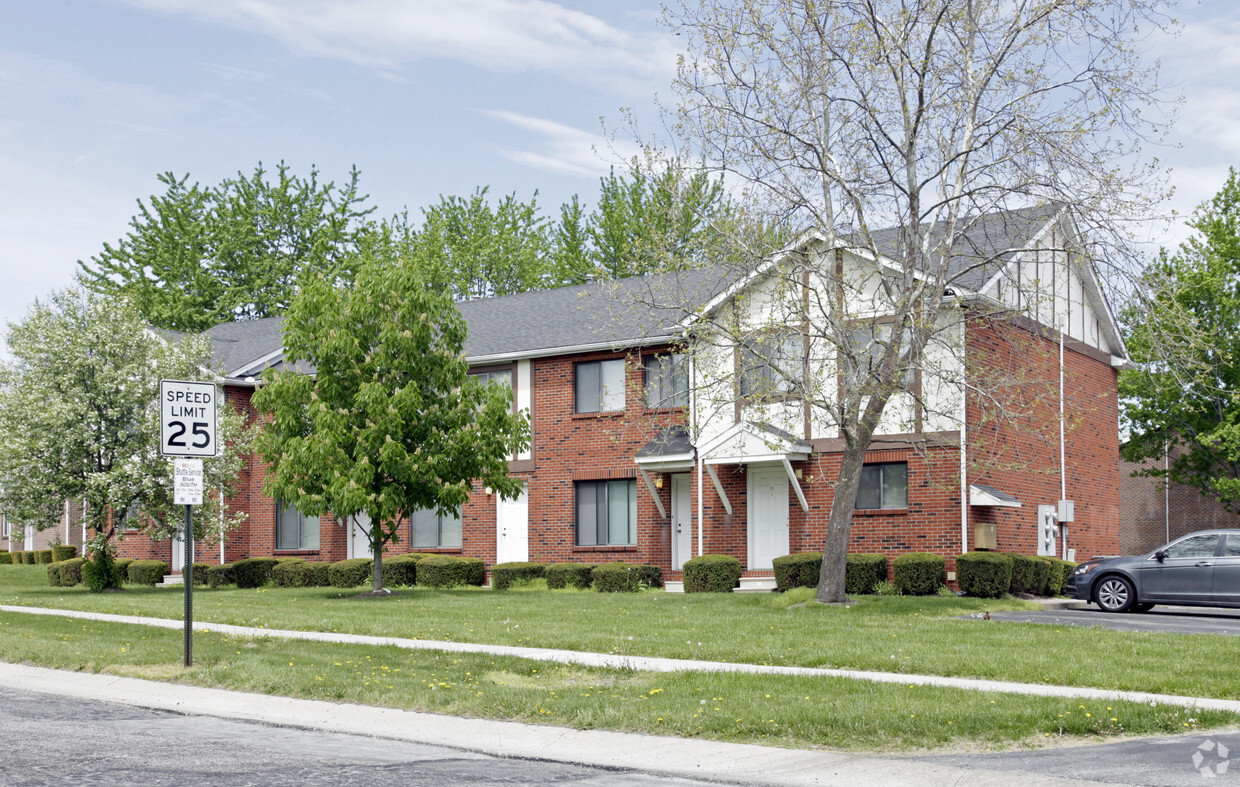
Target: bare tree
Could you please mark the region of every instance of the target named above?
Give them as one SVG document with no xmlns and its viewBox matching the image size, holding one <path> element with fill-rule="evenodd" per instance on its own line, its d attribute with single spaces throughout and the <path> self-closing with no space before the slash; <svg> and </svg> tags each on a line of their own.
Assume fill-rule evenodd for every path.
<svg viewBox="0 0 1240 787">
<path fill-rule="evenodd" d="M 697 311 L 692 325 L 698 374 L 698 422 L 713 408 L 733 407 L 738 391 L 749 405 L 774 410 L 796 407 L 842 437 L 843 449 L 829 520 L 817 598 L 828 603 L 844 600 L 844 568 L 853 508 L 866 452 L 881 423 L 907 422 L 910 431 L 926 431 L 935 403 L 960 414 L 962 394 L 932 397 L 924 386 L 961 384 L 964 321 L 1005 319 L 1007 309 L 1039 317 L 1040 307 L 1029 294 L 1014 292 L 1005 302 L 967 297 L 982 274 L 988 276 L 1034 239 L 1020 233 L 1041 220 L 1068 229 L 1026 250 L 1083 266 L 1122 256 L 1126 223 L 1146 214 L 1159 196 L 1160 169 L 1141 158 L 1140 144 L 1159 134 L 1163 117 L 1155 64 L 1143 63 L 1139 46 L 1145 31 L 1167 23 L 1159 0 L 689 0 L 665 13 L 665 23 L 687 43 L 674 84 L 679 104 L 670 112 L 680 154 L 700 156 L 746 194 L 750 209 L 801 233 L 802 241 L 732 277 L 763 284 L 762 296 L 739 289 Z M 748 297 L 767 297 L 764 324 L 756 324 L 737 303 Z M 996 412 L 1018 405 L 1021 397 L 973 391 L 994 403 Z M 883 260 L 866 268 L 844 261 Z M 1023 403 L 1030 415 L 1046 409 Z"/>
</svg>

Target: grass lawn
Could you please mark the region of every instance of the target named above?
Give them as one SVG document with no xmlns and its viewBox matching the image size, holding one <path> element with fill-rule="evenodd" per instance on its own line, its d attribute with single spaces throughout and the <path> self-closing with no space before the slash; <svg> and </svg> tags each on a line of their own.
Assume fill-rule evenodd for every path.
<svg viewBox="0 0 1240 787">
<path fill-rule="evenodd" d="M 355 599 L 356 590 L 265 588 L 253 590 L 199 588 L 195 592 L 195 620 L 274 628 L 314 630 L 736 662 L 848 668 L 981 678 L 1240 699 L 1240 670 L 1235 669 L 1240 640 L 1229 636 L 1160 634 L 1011 623 L 956 618 L 976 611 L 1019 608 L 1024 602 L 947 598 L 864 598 L 852 605 L 830 607 L 804 602 L 810 594 L 669 594 L 661 592 L 618 594 L 579 592 L 403 589 L 388 599 Z M 47 587 L 44 566 L 0 566 L 0 603 L 96 611 L 180 619 L 184 605 L 181 589 L 129 588 L 122 593 L 90 594 L 82 588 Z"/>
<path fill-rule="evenodd" d="M 181 667 L 181 632 L 147 627 L 0 612 L 0 660 L 288 696 L 573 727 L 631 731 L 797 747 L 821 746 L 869 752 L 926 751 L 948 748 L 958 751 L 1095 742 L 1123 735 L 1170 734 L 1236 724 L 1235 714 L 1124 702 L 1044 698 L 929 687 L 881 684 L 843 679 L 691 673 L 657 673 L 560 665 L 517 658 L 226 636 L 218 633 L 195 634 L 195 667 Z"/>
</svg>

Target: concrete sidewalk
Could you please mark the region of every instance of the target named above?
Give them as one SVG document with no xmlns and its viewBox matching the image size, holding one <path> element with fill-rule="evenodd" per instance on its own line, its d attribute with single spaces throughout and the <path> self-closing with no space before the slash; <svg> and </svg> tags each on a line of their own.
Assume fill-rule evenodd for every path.
<svg viewBox="0 0 1240 787">
<path fill-rule="evenodd" d="M 959 767 L 953 765 L 840 752 L 785 749 L 711 741 L 492 721 L 230 691 L 104 675 L 70 672 L 6 663 L 0 671 L 0 686 L 192 715 L 203 715 L 281 726 L 416 742 L 504 757 L 561 762 L 739 784 L 784 785 L 958 785 L 969 787 L 1012 782 L 1014 772 Z M 1098 783 L 1021 773 L 1019 783 L 1033 787 Z"/>
<path fill-rule="evenodd" d="M 592 653 L 552 649 L 410 639 L 327 632 L 280 630 L 209 623 L 195 623 L 195 631 L 224 633 L 236 636 L 277 638 L 396 647 L 437 651 L 481 653 L 587 666 L 661 672 L 687 671 L 790 675 L 809 677 L 826 677 L 1020 694 L 1037 696 L 1129 701 L 1226 711 L 1240 714 L 1240 700 L 1230 700 L 1091 688 L 1022 683 L 992 680 L 854 670 L 762 665 Z M 57 616 L 181 630 L 184 621 L 66 610 L 0 605 L 0 612 Z"/>
</svg>

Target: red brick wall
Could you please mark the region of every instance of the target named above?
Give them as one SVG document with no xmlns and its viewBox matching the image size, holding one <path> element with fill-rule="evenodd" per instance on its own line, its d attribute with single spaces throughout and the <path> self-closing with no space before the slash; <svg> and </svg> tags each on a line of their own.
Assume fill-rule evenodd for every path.
<svg viewBox="0 0 1240 787">
<path fill-rule="evenodd" d="M 1149 466 L 1162 467 L 1162 462 L 1155 461 L 1142 464 L 1119 462 L 1119 473 L 1121 528 L 1121 552 L 1129 556 L 1151 551 L 1182 535 L 1204 529 L 1240 527 L 1240 516 L 1229 511 L 1224 505 L 1189 486 L 1171 483 L 1169 490 L 1162 478 L 1134 477 L 1132 473 Z"/>
</svg>

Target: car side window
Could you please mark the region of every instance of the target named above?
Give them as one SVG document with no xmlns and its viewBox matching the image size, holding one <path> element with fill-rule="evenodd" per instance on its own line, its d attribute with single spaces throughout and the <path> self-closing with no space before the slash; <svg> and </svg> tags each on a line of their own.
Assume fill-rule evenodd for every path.
<svg viewBox="0 0 1240 787">
<path fill-rule="evenodd" d="M 1214 556 L 1220 536 L 1219 534 L 1206 534 L 1187 538 L 1173 544 L 1164 551 L 1164 558 L 1201 558 Z"/>
<path fill-rule="evenodd" d="M 1227 540 L 1223 554 L 1224 556 L 1235 557 L 1240 557 L 1240 535 L 1233 534 L 1229 534 Z"/>
</svg>

